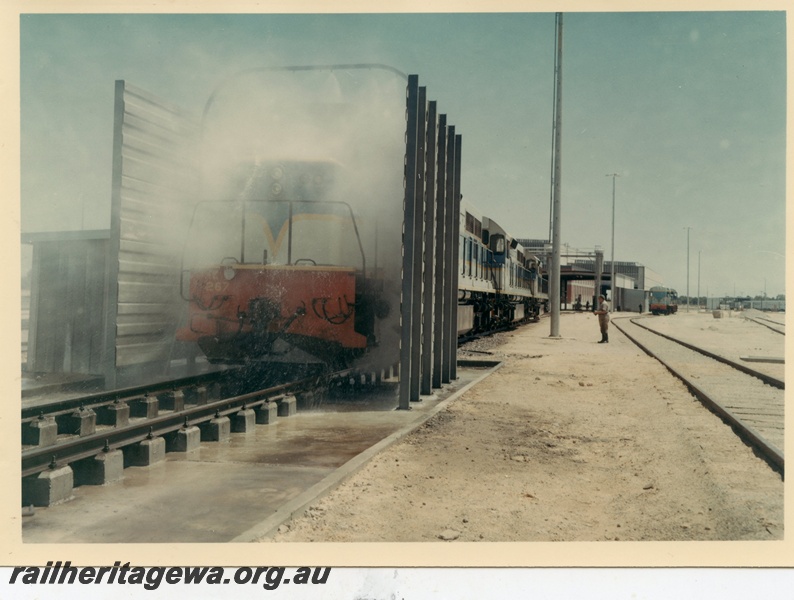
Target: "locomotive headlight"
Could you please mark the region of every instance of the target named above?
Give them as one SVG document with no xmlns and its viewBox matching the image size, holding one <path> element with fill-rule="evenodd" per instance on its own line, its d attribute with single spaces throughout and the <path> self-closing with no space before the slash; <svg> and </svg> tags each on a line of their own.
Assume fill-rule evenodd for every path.
<svg viewBox="0 0 794 600">
<path fill-rule="evenodd" d="M 234 278 L 236 274 L 236 270 L 233 265 L 238 262 L 236 258 L 231 257 L 227 257 L 222 260 L 221 264 L 223 268 L 222 271 L 224 278 L 228 281 Z"/>
<path fill-rule="evenodd" d="M 283 190 L 283 188 L 281 184 L 277 182 L 274 182 L 271 187 L 271 193 L 275 196 L 277 196 L 281 194 Z"/>
<path fill-rule="evenodd" d="M 276 180 L 280 180 L 283 176 L 283 171 L 282 167 L 278 166 L 276 167 L 275 167 L 270 171 L 270 175 L 272 179 Z"/>
</svg>

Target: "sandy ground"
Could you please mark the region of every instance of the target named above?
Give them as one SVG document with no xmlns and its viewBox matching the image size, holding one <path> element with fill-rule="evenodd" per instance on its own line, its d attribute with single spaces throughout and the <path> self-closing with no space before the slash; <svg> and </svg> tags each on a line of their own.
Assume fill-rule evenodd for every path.
<svg viewBox="0 0 794 600">
<path fill-rule="evenodd" d="M 666 370 L 611 327 L 610 344 L 600 344 L 596 317 L 582 313 L 561 315 L 560 338 L 549 338 L 549 320 L 489 339 L 474 348 L 505 361 L 503 367 L 382 454 L 265 541 L 292 542 L 563 541 L 640 540 L 665 541 L 702 540 L 781 540 L 783 536 L 783 481 L 716 417 L 706 410 Z M 667 329 L 684 328 L 694 335 L 701 326 L 713 333 L 720 327 L 739 327 L 730 319 L 717 320 L 704 313 L 684 317 Z M 734 344 L 762 352 L 753 327 L 743 336 L 725 336 Z"/>
</svg>

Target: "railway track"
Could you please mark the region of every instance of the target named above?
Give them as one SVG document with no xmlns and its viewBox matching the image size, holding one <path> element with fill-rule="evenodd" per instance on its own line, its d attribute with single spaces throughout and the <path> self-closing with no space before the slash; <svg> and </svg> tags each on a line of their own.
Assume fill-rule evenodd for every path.
<svg viewBox="0 0 794 600">
<path fill-rule="evenodd" d="M 656 332 L 640 323 L 646 318 L 613 319 L 613 325 L 645 352 L 658 360 L 673 374 L 680 379 L 703 404 L 727 423 L 773 467 L 783 473 L 784 469 L 784 382 L 780 380 L 670 336 Z"/>
<path fill-rule="evenodd" d="M 24 401 L 21 413 L 22 441 L 21 466 L 24 496 L 25 482 L 32 483 L 39 474 L 69 466 L 78 474 L 97 457 L 120 449 L 124 454 L 124 466 L 136 464 L 135 451 L 144 441 L 163 438 L 170 449 L 180 444 L 175 438 L 182 432 L 197 429 L 201 439 L 212 438 L 213 427 L 224 427 L 232 431 L 243 431 L 257 423 L 268 423 L 277 416 L 295 413 L 298 397 L 310 402 L 318 390 L 326 390 L 333 386 L 354 383 L 376 383 L 362 375 L 348 370 L 334 373 L 310 373 L 283 383 L 274 383 L 255 369 L 236 368 L 223 371 L 149 385 L 73 397 L 53 401 L 42 398 Z"/>
<path fill-rule="evenodd" d="M 80 464 L 91 463 L 104 455 L 102 434 L 97 431 L 89 457 L 69 462 L 65 446 L 79 443 L 79 436 L 66 438 L 66 444 L 40 449 L 42 453 L 57 453 L 58 466 L 53 470 L 52 482 L 62 471 L 73 471 L 75 488 L 49 504 L 22 500 L 23 540 L 33 543 L 90 543 L 251 541 L 274 529 L 380 452 L 441 410 L 446 403 L 498 368 L 496 361 L 465 361 L 459 363 L 458 380 L 406 410 L 400 410 L 395 379 L 385 372 L 379 383 L 353 371 L 322 382 L 320 402 L 298 402 L 299 410 L 292 416 L 279 414 L 267 426 L 259 424 L 221 439 L 204 438 L 204 431 L 216 417 L 213 408 L 220 406 L 220 415 L 234 421 L 234 407 L 222 407 L 233 399 L 211 400 L 202 408 L 204 413 L 190 418 L 191 429 L 200 417 L 204 422 L 200 443 L 191 449 L 164 448 L 160 460 L 148 464 L 128 463 L 138 445 L 146 445 L 150 426 L 155 440 L 173 439 L 180 431 L 158 435 L 166 429 L 156 421 L 169 418 L 171 427 L 178 425 L 179 417 L 166 410 L 139 428 L 140 442 L 128 437 L 126 446 L 109 452 L 124 456 L 124 464 L 107 483 L 79 481 Z M 268 395 L 269 404 L 277 404 L 284 390 L 263 389 L 249 394 Z M 49 476 L 49 464 L 46 471 L 23 478 L 23 499 L 26 481 Z M 248 411 L 261 399 L 236 398 L 245 402 Z M 110 437 L 110 447 L 121 447 Z M 81 456 L 69 450 L 72 460 Z"/>
</svg>

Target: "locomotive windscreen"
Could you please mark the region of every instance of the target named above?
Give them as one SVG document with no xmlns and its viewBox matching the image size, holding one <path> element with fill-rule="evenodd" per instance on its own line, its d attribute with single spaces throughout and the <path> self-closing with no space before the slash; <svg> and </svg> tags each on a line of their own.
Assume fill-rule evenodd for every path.
<svg viewBox="0 0 794 600">
<path fill-rule="evenodd" d="M 345 197 L 337 173 L 340 167 L 330 162 L 282 161 L 241 166 L 227 184 L 228 192 L 218 199 L 200 203 L 195 212 L 190 257 L 192 266 L 216 263 L 222 258 L 233 258 L 240 263 L 289 264 L 316 264 L 352 266 L 365 270 L 366 260 L 356 219 L 351 206 L 340 198 Z"/>
</svg>

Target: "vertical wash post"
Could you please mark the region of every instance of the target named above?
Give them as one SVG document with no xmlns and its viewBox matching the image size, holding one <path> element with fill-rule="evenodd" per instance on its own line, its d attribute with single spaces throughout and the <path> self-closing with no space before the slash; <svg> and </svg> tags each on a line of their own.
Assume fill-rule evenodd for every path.
<svg viewBox="0 0 794 600">
<path fill-rule="evenodd" d="M 436 217 L 436 145 L 438 133 L 436 106 L 436 101 L 430 101 L 428 107 L 426 133 L 425 190 L 425 219 L 423 292 L 422 355 L 421 383 L 420 392 L 426 395 L 432 394 L 432 381 L 435 353 L 439 352 L 439 348 L 433 346 L 435 302 L 436 291 L 435 287 L 436 261 L 436 226 L 434 222 Z"/>
<path fill-rule="evenodd" d="M 399 410 L 410 410 L 411 382 L 411 337 L 413 321 L 413 272 L 415 243 L 416 181 L 418 115 L 418 75 L 409 75 L 406 96 L 406 145 L 404 181 L 403 250 L 401 300 L 401 336 L 399 378 Z"/>
<path fill-rule="evenodd" d="M 447 144 L 447 136 L 446 115 L 441 114 L 439 118 L 437 150 L 436 226 L 435 263 L 436 267 L 434 279 L 436 292 L 434 300 L 434 348 L 432 382 L 433 389 L 442 387 L 444 348 L 444 322 L 446 298 L 444 292 L 444 287 L 446 266 L 445 253 L 446 229 L 446 214 Z"/>
<path fill-rule="evenodd" d="M 453 246 L 451 253 L 453 260 L 453 264 L 457 264 L 456 258 L 458 257 L 460 248 L 460 213 L 461 195 L 460 191 L 461 179 L 461 161 L 462 135 L 454 135 L 454 169 L 452 206 L 453 210 L 452 232 Z M 450 351 L 451 355 L 450 366 L 450 380 L 457 380 L 457 337 L 458 293 L 460 272 L 460 268 L 454 268 L 451 288 L 450 343 Z"/>
<path fill-rule="evenodd" d="M 457 270 L 457 241 L 455 235 L 455 223 L 459 218 L 459 212 L 455 208 L 454 188 L 455 178 L 455 126 L 449 126 L 447 135 L 446 172 L 445 212 L 444 293 L 445 298 L 443 330 L 443 340 L 442 383 L 450 383 L 452 376 L 452 364 L 456 358 L 457 306 L 457 288 L 453 288 Z"/>
<path fill-rule="evenodd" d="M 412 276 L 413 280 L 412 289 L 412 318 L 410 343 L 411 347 L 410 401 L 415 402 L 420 401 L 420 391 L 422 356 L 422 318 L 423 308 L 422 299 L 424 239 L 425 201 L 424 173 L 425 169 L 426 135 L 427 126 L 426 95 L 426 87 L 419 87 L 418 91 L 417 112 L 417 130 L 415 166 L 415 206 L 413 227 L 414 231 L 414 246 Z"/>
</svg>

